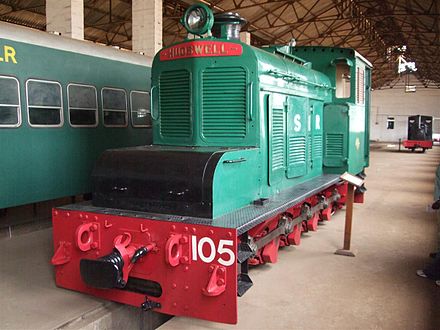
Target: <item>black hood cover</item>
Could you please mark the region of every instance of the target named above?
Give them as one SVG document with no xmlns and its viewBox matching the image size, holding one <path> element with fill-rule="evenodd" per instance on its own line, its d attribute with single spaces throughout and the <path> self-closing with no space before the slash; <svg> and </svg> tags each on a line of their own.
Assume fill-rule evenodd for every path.
<svg viewBox="0 0 440 330">
<path fill-rule="evenodd" d="M 98 161 L 92 174 L 92 180 L 94 188 L 93 201 L 94 206 L 164 214 L 182 215 L 212 218 L 212 188 L 214 172 L 219 160 L 227 150 L 208 151 L 202 152 L 189 149 L 179 150 L 169 150 L 154 146 L 108 150 L 104 152 Z"/>
</svg>

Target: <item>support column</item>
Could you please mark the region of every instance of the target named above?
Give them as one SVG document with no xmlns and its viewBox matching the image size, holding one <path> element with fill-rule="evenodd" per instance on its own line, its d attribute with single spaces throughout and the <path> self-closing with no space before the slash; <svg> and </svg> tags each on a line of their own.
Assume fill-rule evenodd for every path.
<svg viewBox="0 0 440 330">
<path fill-rule="evenodd" d="M 63 36 L 69 37 L 82 40 L 84 39 L 84 4 L 83 0 L 46 0 L 46 30 L 50 32 L 59 32 Z"/>
<path fill-rule="evenodd" d="M 251 45 L 251 34 L 248 32 L 242 31 L 244 32 L 240 32 L 240 41 L 246 44 Z"/>
<path fill-rule="evenodd" d="M 132 0 L 132 50 L 135 52 L 143 52 L 145 55 L 153 57 L 162 47 L 162 4 L 163 0 Z"/>
</svg>

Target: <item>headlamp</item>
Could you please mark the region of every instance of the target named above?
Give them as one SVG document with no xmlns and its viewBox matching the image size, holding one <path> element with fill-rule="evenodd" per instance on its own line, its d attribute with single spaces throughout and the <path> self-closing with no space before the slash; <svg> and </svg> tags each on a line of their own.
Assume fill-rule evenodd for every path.
<svg viewBox="0 0 440 330">
<path fill-rule="evenodd" d="M 213 14 L 209 7 L 205 5 L 200 3 L 201 4 L 195 4 L 189 7 L 186 11 L 181 21 L 184 26 L 188 32 L 197 35 L 201 35 L 205 34 L 210 31 L 213 25 L 214 21 Z"/>
</svg>

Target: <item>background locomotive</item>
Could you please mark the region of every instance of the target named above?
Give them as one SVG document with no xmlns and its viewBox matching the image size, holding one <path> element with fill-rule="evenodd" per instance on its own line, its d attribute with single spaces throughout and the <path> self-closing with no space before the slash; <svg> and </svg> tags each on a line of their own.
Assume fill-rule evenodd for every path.
<svg viewBox="0 0 440 330">
<path fill-rule="evenodd" d="M 134 53 L 36 31 L 5 23 L 0 23 L 0 145 L 3 154 L 0 160 L 0 209 L 31 203 L 91 192 L 90 175 L 93 165 L 100 154 L 108 148 L 144 145 L 151 142 L 149 115 L 149 99 L 151 59 Z"/>
<path fill-rule="evenodd" d="M 432 149 L 433 144 L 432 133 L 432 128 L 433 120 L 432 116 L 415 115 L 408 117 L 408 139 L 403 141 L 403 146 L 408 149 L 414 151 L 418 148 L 422 149 L 422 153 L 427 149 Z"/>
<path fill-rule="evenodd" d="M 214 19 L 209 8 L 199 4 L 189 7 L 182 20 L 188 32 L 205 37 L 185 41 L 161 50 L 154 59 L 152 71 L 152 91 L 153 145 L 149 146 L 105 151 L 93 172 L 94 192 L 93 202 L 66 206 L 53 211 L 55 253 L 52 262 L 55 266 L 57 285 L 112 300 L 175 315 L 184 315 L 229 323 L 237 323 L 237 294 L 241 295 L 252 285 L 247 266 L 276 261 L 279 246 L 300 243 L 301 231 L 317 229 L 318 220 L 329 220 L 333 210 L 343 205 L 347 187 L 338 178 L 345 171 L 362 176 L 369 159 L 368 127 L 369 123 L 371 64 L 352 49 L 324 47 L 270 47 L 259 49 L 237 41 L 242 20 L 237 14 L 217 14 L 214 27 L 215 37 L 209 35 Z"/>
</svg>

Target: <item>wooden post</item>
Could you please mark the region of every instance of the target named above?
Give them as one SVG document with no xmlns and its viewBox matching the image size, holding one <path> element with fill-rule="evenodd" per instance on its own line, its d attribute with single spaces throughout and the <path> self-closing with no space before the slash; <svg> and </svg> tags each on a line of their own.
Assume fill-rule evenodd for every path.
<svg viewBox="0 0 440 330">
<path fill-rule="evenodd" d="M 349 182 L 348 185 L 348 189 L 346 203 L 345 229 L 344 234 L 344 242 L 343 249 L 338 249 L 334 254 L 355 257 L 354 253 L 350 251 L 351 241 L 352 221 L 353 215 L 354 193 L 354 185 Z"/>
</svg>

